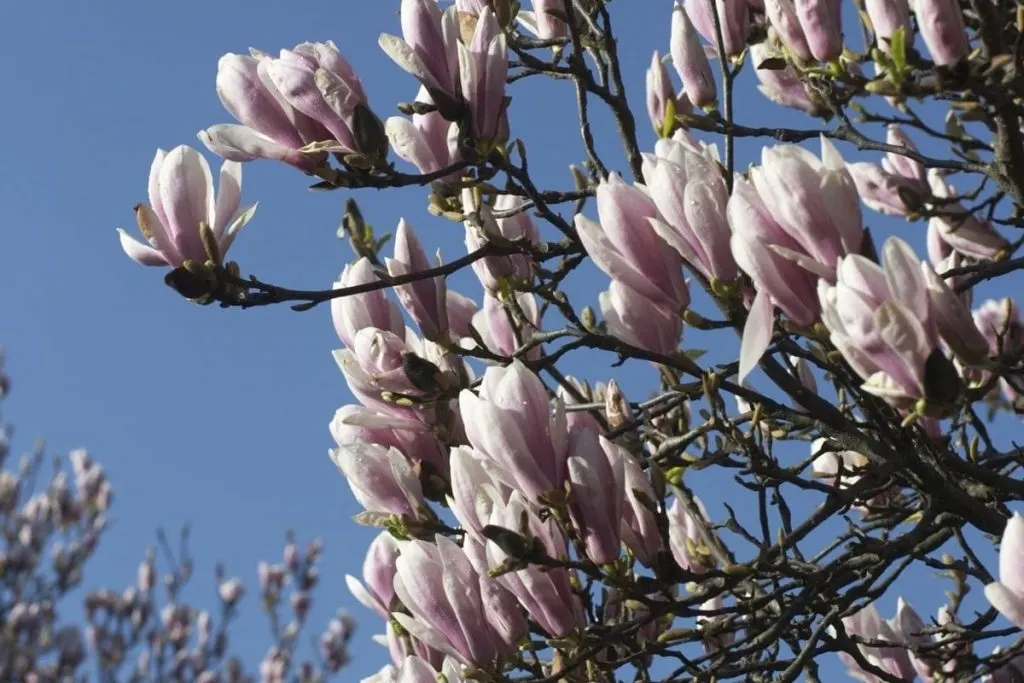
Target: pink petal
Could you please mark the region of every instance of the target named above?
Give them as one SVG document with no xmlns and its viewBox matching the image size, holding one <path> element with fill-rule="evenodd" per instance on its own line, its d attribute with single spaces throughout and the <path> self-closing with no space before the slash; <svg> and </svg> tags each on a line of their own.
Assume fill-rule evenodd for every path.
<svg viewBox="0 0 1024 683">
<path fill-rule="evenodd" d="M 753 302 L 744 328 L 741 346 L 739 373 L 736 380 L 741 384 L 758 363 L 770 344 L 773 332 L 774 320 L 774 309 L 769 295 L 763 291 L 759 291 Z"/>
</svg>

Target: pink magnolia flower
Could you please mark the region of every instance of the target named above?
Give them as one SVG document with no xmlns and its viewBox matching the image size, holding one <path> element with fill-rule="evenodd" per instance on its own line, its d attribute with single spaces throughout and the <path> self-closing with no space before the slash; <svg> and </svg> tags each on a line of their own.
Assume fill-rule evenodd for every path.
<svg viewBox="0 0 1024 683">
<path fill-rule="evenodd" d="M 881 618 L 874 604 L 870 604 L 855 614 L 841 619 L 847 634 L 866 640 L 892 642 L 892 647 L 873 647 L 858 645 L 860 652 L 870 663 L 897 678 L 908 681 L 912 680 L 916 675 L 906 649 L 901 646 L 901 640 L 889 623 Z M 863 671 L 851 655 L 845 652 L 839 652 L 839 657 L 847 667 L 848 672 L 856 678 L 864 680 L 867 675 L 873 681 L 874 677 Z"/>
<path fill-rule="evenodd" d="M 575 11 L 571 0 L 567 4 L 566 0 L 531 0 L 533 12 L 529 12 L 522 10 L 518 13 L 517 18 L 521 24 L 540 39 L 545 40 L 566 36 L 568 32 L 568 27 L 562 18 Z"/>
<path fill-rule="evenodd" d="M 415 540 L 404 543 L 398 560 L 394 586 L 396 594 L 411 614 L 396 612 L 392 617 L 417 639 L 465 664 L 480 667 L 488 666 L 499 654 L 511 652 L 517 640 L 526 632 L 526 622 L 516 610 L 515 605 L 494 592 L 494 581 L 475 570 L 465 551 L 448 538 L 438 535 L 433 543 Z"/>
<path fill-rule="evenodd" d="M 935 231 L 936 236 L 944 241 L 954 250 L 966 256 L 978 259 L 993 259 L 1009 246 L 1009 241 L 997 231 L 990 222 L 981 220 L 958 203 L 948 202 L 931 206 L 932 209 L 944 215 L 931 217 L 928 228 Z M 956 197 L 956 191 L 947 183 L 940 169 L 928 169 L 927 179 L 934 197 L 948 200 Z"/>
<path fill-rule="evenodd" d="M 985 586 L 984 593 L 989 602 L 1006 618 L 1019 628 L 1024 629 L 1024 517 L 1015 512 L 1006 525 L 1001 541 L 999 556 L 999 580 Z"/>
<path fill-rule="evenodd" d="M 393 586 L 399 552 L 399 544 L 389 532 L 383 530 L 370 544 L 363 564 L 362 573 L 365 584 L 349 574 L 345 576 L 346 584 L 353 596 L 362 604 L 387 620 L 390 610 L 390 606 L 395 594 Z"/>
<path fill-rule="evenodd" d="M 251 56 L 226 53 L 218 63 L 217 90 L 224 107 L 242 124 L 219 124 L 199 133 L 200 140 L 213 152 L 227 159 L 245 161 L 261 158 L 280 160 L 308 171 L 323 163 L 325 152 L 378 154 L 380 149 L 368 149 L 360 127 L 372 122 L 380 130 L 375 144 L 381 144 L 383 131 L 380 123 L 369 109 L 365 92 L 355 72 L 333 43 L 329 41 L 325 43 L 303 43 L 290 50 L 281 50 L 278 58 L 254 49 Z"/>
<path fill-rule="evenodd" d="M 428 279 L 423 279 L 407 284 L 393 287 L 400 302 L 427 340 L 440 341 L 448 337 L 447 298 L 447 289 L 444 276 Z M 410 225 L 401 218 L 394 239 L 394 258 L 385 258 L 385 265 L 390 276 L 395 277 L 426 271 L 439 264 L 432 264 Z M 438 253 L 438 263 L 440 263 L 440 253 Z"/>
<path fill-rule="evenodd" d="M 672 313 L 678 314 L 690 303 L 689 292 L 681 270 L 681 257 L 674 250 L 667 248 L 662 238 L 658 236 L 650 221 L 659 217 L 656 205 L 643 190 L 627 185 L 617 174 L 613 173 L 599 184 L 596 192 L 599 223 L 577 213 L 575 223 L 583 245 L 598 267 L 615 280 L 619 281 Z"/>
<path fill-rule="evenodd" d="M 229 249 L 238 233 L 254 216 L 256 204 L 239 211 L 241 192 L 241 165 L 227 160 L 221 165 L 219 193 L 214 193 L 212 173 L 205 158 L 192 148 L 182 145 L 169 152 L 158 150 L 151 166 L 148 185 L 149 205 L 140 204 L 135 208 L 139 228 L 149 245 L 144 245 L 128 235 L 123 229 L 118 229 L 122 248 L 131 259 L 142 265 L 178 268 L 186 261 L 204 263 L 210 259 L 200 234 L 201 226 L 208 226 L 222 258 Z"/>
<path fill-rule="evenodd" d="M 385 287 L 371 291 L 332 299 L 331 306 L 332 320 L 339 338 L 347 348 L 353 348 L 356 334 L 364 328 L 375 328 L 391 332 L 401 338 L 405 337 L 405 325 L 398 307 L 387 298 Z M 363 257 L 353 264 L 346 265 L 338 281 L 332 287 L 338 289 L 379 282 L 380 280 L 368 258 Z"/>
<path fill-rule="evenodd" d="M 898 407 L 907 408 L 926 395 L 925 368 L 930 356 L 939 349 L 940 338 L 959 355 L 969 360 L 976 360 L 987 355 L 987 344 L 974 324 L 965 305 L 934 272 L 930 265 L 920 261 L 909 246 L 897 237 L 890 237 L 882 247 L 882 266 L 856 254 L 841 258 L 835 286 L 823 281 L 819 282 L 819 296 L 824 313 L 823 322 L 828 329 L 833 343 L 865 381 L 864 389 L 889 401 Z"/>
<path fill-rule="evenodd" d="M 596 564 L 604 564 L 618 559 L 620 548 L 620 528 L 625 495 L 624 486 L 624 461 L 632 456 L 621 447 L 587 428 L 579 428 L 570 433 L 568 467 L 570 487 L 570 511 L 577 530 L 583 540 L 587 555 Z"/>
<path fill-rule="evenodd" d="M 708 547 L 700 530 L 699 522 L 692 517 L 677 497 L 667 512 L 669 527 L 669 544 L 673 557 L 680 568 L 698 574 L 702 574 L 715 565 L 715 560 Z M 694 496 L 694 503 L 706 523 L 708 518 L 702 502 Z"/>
<path fill-rule="evenodd" d="M 683 327 L 681 315 L 666 311 L 654 302 L 617 280 L 612 280 L 608 290 L 599 294 L 599 305 L 607 327 L 608 333 L 633 346 L 664 355 L 670 355 L 678 349 Z"/>
<path fill-rule="evenodd" d="M 418 518 L 425 506 L 420 482 L 407 458 L 399 450 L 372 444 L 354 443 L 330 450 L 331 459 L 346 478 L 356 499 L 367 511 Z"/>
<path fill-rule="evenodd" d="M 460 160 L 461 156 L 458 143 L 458 125 L 447 120 L 437 110 L 423 114 L 412 114 L 411 119 L 402 117 L 389 117 L 385 123 L 385 131 L 392 148 L 399 157 L 415 166 L 424 174 L 432 173 L 447 167 Z M 435 104 L 426 87 L 421 87 L 415 101 L 425 104 Z"/>
<path fill-rule="evenodd" d="M 586 622 L 578 596 L 573 591 L 569 570 L 563 568 L 543 569 L 535 564 L 518 570 L 504 573 L 496 581 L 512 595 L 544 632 L 554 637 L 564 637 Z M 507 503 L 493 506 L 489 524 L 537 539 L 544 553 L 553 558 L 563 560 L 567 558 L 566 538 L 552 520 L 541 521 L 534 508 L 519 491 L 513 491 Z M 473 541 L 466 546 L 477 545 L 476 551 L 478 571 L 500 567 L 510 556 L 492 540 L 481 546 Z"/>
<path fill-rule="evenodd" d="M 758 89 L 765 97 L 779 105 L 798 110 L 814 116 L 818 115 L 822 110 L 822 105 L 807 87 L 799 78 L 795 69 L 788 63 L 781 69 L 761 67 L 769 58 L 778 57 L 768 43 L 764 42 L 750 46 L 750 56 L 759 82 Z"/>
<path fill-rule="evenodd" d="M 740 273 L 730 250 L 731 231 L 727 216 L 729 193 L 719 168 L 716 150 L 691 144 L 678 134 L 669 139 L 659 139 L 655 147 L 655 155 L 644 154 L 644 175 L 650 195 L 660 215 L 649 220 L 658 235 L 680 254 L 684 261 L 711 281 L 732 282 Z"/>
<path fill-rule="evenodd" d="M 762 166 L 750 169 L 750 184 L 738 178 L 728 205 L 729 222 L 734 232 L 730 243 L 738 266 L 751 277 L 757 290 L 744 331 L 740 359 L 740 381 L 754 368 L 770 343 L 774 318 L 773 307 L 778 306 L 796 325 L 809 326 L 819 317 L 821 309 L 813 294 L 817 279 L 834 280 L 837 263 L 842 256 L 859 251 L 864 235 L 856 186 L 840 155 L 831 142 L 822 136 L 822 159 L 795 145 L 782 145 L 762 150 Z"/>
<path fill-rule="evenodd" d="M 507 367 L 491 366 L 485 372 L 479 395 L 464 389 L 459 396 L 459 406 L 469 443 L 484 457 L 495 465 L 505 484 L 523 493 L 533 502 L 544 494 L 561 490 L 566 479 L 566 461 L 568 454 L 568 440 L 564 407 L 560 401 L 555 401 L 553 411 L 546 391 L 539 378 L 517 359 Z"/>
<path fill-rule="evenodd" d="M 620 530 L 622 542 L 644 566 L 653 567 L 657 554 L 664 548 L 655 514 L 643 501 L 654 503 L 655 495 L 649 479 L 634 458 L 624 458 L 624 487 L 626 495 Z"/>
<path fill-rule="evenodd" d="M 908 0 L 866 0 L 864 7 L 873 28 L 878 48 L 888 54 L 891 50 L 892 35 L 900 28 L 905 30 L 905 39 L 908 44 L 913 40 L 910 18 L 910 9 Z"/>
</svg>

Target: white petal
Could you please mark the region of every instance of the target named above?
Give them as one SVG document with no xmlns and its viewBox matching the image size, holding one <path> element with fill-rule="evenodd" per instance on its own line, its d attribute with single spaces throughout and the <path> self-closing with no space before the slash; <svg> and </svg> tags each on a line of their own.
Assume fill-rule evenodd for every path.
<svg viewBox="0 0 1024 683">
<path fill-rule="evenodd" d="M 241 196 L 242 170 L 241 164 L 237 161 L 225 160 L 221 166 L 219 178 L 219 185 L 216 198 L 215 214 L 211 219 L 211 225 L 215 236 L 220 237 L 229 223 L 235 215 L 239 208 Z"/>
<path fill-rule="evenodd" d="M 736 380 L 741 384 L 758 363 L 770 344 L 773 333 L 774 321 L 774 307 L 768 294 L 762 290 L 757 293 L 753 302 L 744 328 L 741 346 L 739 374 Z"/>
<path fill-rule="evenodd" d="M 129 235 L 125 230 L 118 228 L 121 245 L 126 254 L 133 260 L 142 265 L 149 266 L 168 266 L 169 264 L 162 254 L 159 251 L 141 243 Z"/>
</svg>

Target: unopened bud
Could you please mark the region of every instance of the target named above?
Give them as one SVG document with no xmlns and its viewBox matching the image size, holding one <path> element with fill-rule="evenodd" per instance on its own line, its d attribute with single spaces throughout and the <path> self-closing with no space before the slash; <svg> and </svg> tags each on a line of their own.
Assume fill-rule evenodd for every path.
<svg viewBox="0 0 1024 683">
<path fill-rule="evenodd" d="M 618 384 L 613 378 L 609 382 L 605 392 L 605 410 L 609 425 L 612 429 L 616 429 L 632 419 L 632 412 L 629 403 Z"/>
</svg>

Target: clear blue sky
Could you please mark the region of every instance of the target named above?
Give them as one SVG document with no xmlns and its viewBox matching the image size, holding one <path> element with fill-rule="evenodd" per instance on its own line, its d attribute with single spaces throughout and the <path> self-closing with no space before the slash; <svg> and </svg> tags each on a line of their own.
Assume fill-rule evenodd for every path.
<svg viewBox="0 0 1024 683">
<path fill-rule="evenodd" d="M 256 561 L 277 558 L 285 529 L 325 539 L 322 585 L 310 625 L 320 629 L 338 606 L 348 607 L 361 622 L 350 676 L 366 676 L 384 664 L 387 652 L 368 642 L 381 623 L 349 597 L 341 577 L 358 573 L 372 532 L 349 521 L 358 508 L 326 453 L 333 443 L 326 427 L 335 409 L 352 400 L 329 352 L 339 346 L 326 307 L 298 315 L 285 307 L 240 311 L 190 305 L 164 286 L 161 271 L 137 266 L 120 252 L 115 227 L 134 229 L 132 205 L 146 199 L 146 178 L 155 148 L 197 143 L 196 131 L 230 119 L 213 90 L 218 56 L 257 47 L 271 52 L 308 40 L 333 40 L 356 67 L 379 115 L 393 115 L 393 102 L 413 99 L 417 85 L 376 48 L 378 32 L 399 32 L 396 0 L 312 0 L 291 4 L 261 0 L 121 2 L 11 3 L 0 26 L 0 43 L 6 47 L 8 105 L 0 110 L 4 139 L 0 208 L 4 243 L 0 255 L 0 343 L 7 346 L 14 389 L 4 413 L 17 427 L 21 449 L 42 435 L 54 453 L 84 445 L 105 466 L 116 489 L 115 526 L 91 567 L 90 583 L 120 587 L 134 580 L 135 565 L 159 527 L 194 521 L 193 548 L 199 572 L 190 595 L 196 603 L 212 598 L 211 569 L 219 559 L 254 588 Z M 328 288 L 351 255 L 334 235 L 346 193 L 310 193 L 303 175 L 272 162 L 254 162 L 244 169 L 243 202 L 261 201 L 258 213 L 231 251 L 244 270 L 281 285 Z M 511 90 L 513 133 L 525 139 L 541 183 L 569 188 L 568 164 L 581 158 L 570 86 L 528 81 Z M 652 141 L 643 104 L 644 71 L 654 48 L 667 50 L 670 1 L 634 0 L 615 4 L 623 67 L 646 148 Z M 462 227 L 427 215 L 421 189 L 357 194 L 364 216 L 381 231 L 390 231 L 404 215 L 429 247 L 440 246 L 449 258 L 463 254 Z M 767 103 L 745 80 L 737 100 L 737 118 L 746 123 L 804 125 L 808 120 Z M 235 632 L 236 643 L 256 662 L 268 645 L 262 619 L 251 608 Z M 597 292 L 607 281 L 589 273 L 570 285 L 578 303 L 596 305 Z M 609 377 L 605 357 L 577 359 L 567 370 L 596 379 Z M 639 364 L 626 378 L 626 390 L 643 399 L 654 373 Z M 600 144 L 605 163 L 625 171 L 617 141 L 606 137 Z M 480 291 L 470 278 L 455 278 L 456 287 L 479 301 Z M 754 146 L 742 144 L 739 158 L 743 165 L 754 159 Z M 922 248 L 923 224 L 905 230 Z M 880 608 L 891 614 L 896 596 L 887 597 Z M 871 226 L 882 225 L 876 214 L 864 213 Z M 598 134 L 611 132 L 598 115 Z"/>
</svg>

